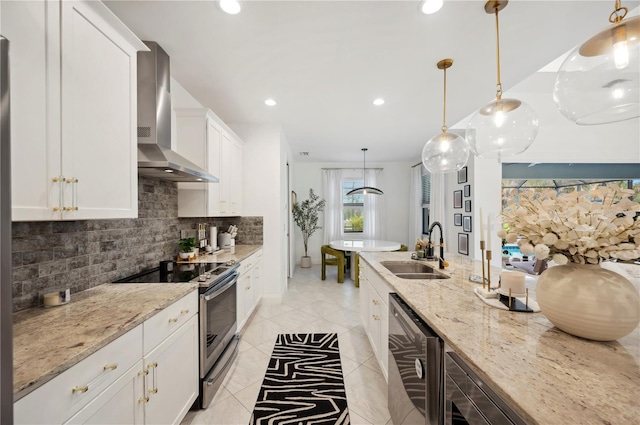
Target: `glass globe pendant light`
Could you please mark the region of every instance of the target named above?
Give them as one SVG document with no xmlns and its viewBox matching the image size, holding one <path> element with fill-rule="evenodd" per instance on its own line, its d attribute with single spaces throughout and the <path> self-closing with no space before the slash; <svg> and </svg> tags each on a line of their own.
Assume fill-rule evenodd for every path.
<svg viewBox="0 0 640 425">
<path fill-rule="evenodd" d="M 367 148 L 362 148 L 363 154 L 363 187 L 357 188 L 350 191 L 345 195 L 349 196 L 359 194 L 367 195 L 368 194 L 379 195 L 383 195 L 383 193 L 380 189 L 373 187 L 366 186 L 366 157 L 365 159 Z"/>
<path fill-rule="evenodd" d="M 475 155 L 481 158 L 488 158 L 501 160 L 506 157 L 516 155 L 525 151 L 532 143 L 537 135 L 538 127 L 538 120 L 534 111 L 525 103 L 516 99 L 503 99 L 500 72 L 499 25 L 498 12 L 506 7 L 508 0 L 498 0 L 485 3 L 485 12 L 489 14 L 495 14 L 496 25 L 497 73 L 496 99 L 475 112 L 467 126 L 465 136 L 470 148 Z"/>
<path fill-rule="evenodd" d="M 422 161 L 426 169 L 432 173 L 445 173 L 461 170 L 467 162 L 469 155 L 469 148 L 465 139 L 454 133 L 447 133 L 446 118 L 446 70 L 453 65 L 453 59 L 443 59 L 437 63 L 437 68 L 443 70 L 444 74 L 444 96 L 442 133 L 431 138 L 425 145 L 422 152 Z"/>
<path fill-rule="evenodd" d="M 620 0 L 616 0 L 615 9 L 609 16 L 610 27 L 600 32 L 572 51 L 562 64 L 557 74 L 554 89 L 554 100 L 561 113 L 566 117 L 580 125 L 592 125 L 616 122 L 640 117 L 640 16 L 624 19 L 628 12 L 627 8 L 621 6 Z"/>
</svg>

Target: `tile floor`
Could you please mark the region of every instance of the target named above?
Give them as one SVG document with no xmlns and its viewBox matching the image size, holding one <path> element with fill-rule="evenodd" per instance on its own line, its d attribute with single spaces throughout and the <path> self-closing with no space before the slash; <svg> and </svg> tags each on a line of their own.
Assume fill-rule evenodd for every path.
<svg viewBox="0 0 640 425">
<path fill-rule="evenodd" d="M 337 284 L 335 267 L 328 267 L 326 281 L 320 281 L 320 265 L 305 269 L 297 268 L 289 282 L 288 290 L 281 300 L 263 299 L 243 329 L 239 353 L 222 386 L 208 409 L 189 412 L 181 425 L 212 424 L 233 425 L 237 424 L 248 425 L 268 363 L 277 333 L 338 332 L 343 372 L 351 423 L 357 425 L 392 425 L 387 407 L 387 386 L 362 325 L 359 316 L 359 291 L 347 275 L 344 284 Z"/>
</svg>

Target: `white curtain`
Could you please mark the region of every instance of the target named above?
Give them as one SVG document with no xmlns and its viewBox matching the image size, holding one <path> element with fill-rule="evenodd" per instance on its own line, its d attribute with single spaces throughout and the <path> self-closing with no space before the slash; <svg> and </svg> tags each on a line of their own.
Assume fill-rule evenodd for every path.
<svg viewBox="0 0 640 425">
<path fill-rule="evenodd" d="M 441 173 L 435 173 L 430 175 L 431 186 L 430 197 L 430 223 L 432 224 L 436 221 L 441 223 L 443 230 L 447 228 L 446 224 L 445 205 L 445 174 Z"/>
<path fill-rule="evenodd" d="M 324 196 L 326 203 L 324 213 L 324 231 L 323 244 L 328 244 L 330 241 L 344 239 L 343 230 L 342 179 L 343 172 L 339 169 L 330 169 L 328 170 L 323 170 L 322 179 L 322 184 Z"/>
<path fill-rule="evenodd" d="M 409 198 L 409 246 L 414 247 L 416 239 L 421 238 L 422 230 L 422 172 L 423 166 L 419 165 L 412 168 L 411 170 Z"/>
<path fill-rule="evenodd" d="M 384 195 L 364 195 L 364 214 L 363 239 L 375 239 L 384 240 L 386 236 L 383 229 L 382 223 L 384 223 Z M 366 186 L 373 187 L 380 189 L 382 170 L 366 170 L 365 178 Z"/>
</svg>

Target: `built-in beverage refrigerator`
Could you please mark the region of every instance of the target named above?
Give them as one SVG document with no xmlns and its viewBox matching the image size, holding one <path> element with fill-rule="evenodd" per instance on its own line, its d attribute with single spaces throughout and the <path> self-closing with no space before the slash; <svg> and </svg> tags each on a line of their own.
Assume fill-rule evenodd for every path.
<svg viewBox="0 0 640 425">
<path fill-rule="evenodd" d="M 0 260 L 1 264 L 0 275 L 0 424 L 13 424 L 13 372 L 12 327 L 12 280 L 11 229 L 10 135 L 9 94 L 9 69 L 8 65 L 9 55 L 9 41 L 0 35 Z"/>
</svg>

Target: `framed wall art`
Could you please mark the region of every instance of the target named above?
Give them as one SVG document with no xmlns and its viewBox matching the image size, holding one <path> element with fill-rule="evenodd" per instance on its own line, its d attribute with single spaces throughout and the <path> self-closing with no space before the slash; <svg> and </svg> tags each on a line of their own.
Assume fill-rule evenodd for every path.
<svg viewBox="0 0 640 425">
<path fill-rule="evenodd" d="M 465 185 L 464 188 L 464 197 L 470 197 L 470 185 Z"/>
<path fill-rule="evenodd" d="M 470 212 L 472 211 L 471 204 L 471 200 L 465 200 L 464 202 L 464 206 L 465 212 Z"/>
<path fill-rule="evenodd" d="M 455 214 L 454 215 L 454 225 L 457 226 L 462 226 L 462 215 L 461 213 L 457 213 Z"/>
<path fill-rule="evenodd" d="M 469 253 L 469 245 L 468 241 L 469 241 L 467 233 L 458 233 L 458 252 L 459 254 L 468 255 Z"/>
<path fill-rule="evenodd" d="M 467 181 L 467 167 L 465 166 L 457 172 L 457 179 L 459 184 L 468 182 Z"/>
<path fill-rule="evenodd" d="M 456 208 L 462 208 L 462 190 L 457 190 L 453 192 L 453 207 Z"/>
<path fill-rule="evenodd" d="M 472 230 L 472 217 L 470 216 L 464 216 L 462 219 L 463 232 L 471 232 Z"/>
</svg>

